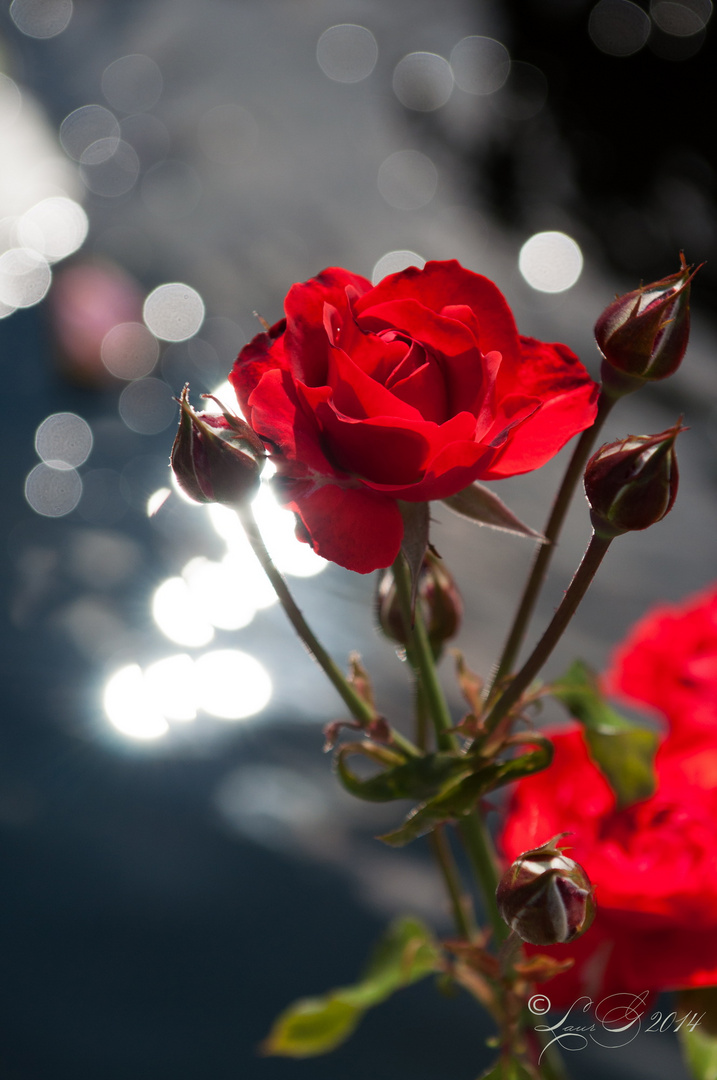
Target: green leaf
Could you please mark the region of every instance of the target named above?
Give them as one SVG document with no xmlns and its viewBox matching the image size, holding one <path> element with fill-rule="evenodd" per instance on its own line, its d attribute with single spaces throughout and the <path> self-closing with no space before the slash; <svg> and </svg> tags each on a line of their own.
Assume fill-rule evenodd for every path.
<svg viewBox="0 0 717 1080">
<path fill-rule="evenodd" d="M 437 796 L 414 808 L 400 827 L 378 837 L 382 841 L 392 847 L 401 847 L 415 839 L 426 834 L 444 822 L 457 819 L 470 813 L 483 792 L 483 780 L 479 773 L 470 771 L 451 780 Z"/>
<path fill-rule="evenodd" d="M 409 760 L 385 769 L 374 776 L 364 779 L 357 776 L 348 766 L 346 758 L 356 753 L 373 756 L 369 751 L 370 743 L 352 743 L 342 746 L 336 756 L 337 773 L 342 784 L 350 793 L 365 800 L 382 802 L 398 799 L 424 799 L 433 795 L 454 775 L 466 772 L 466 759 L 446 752 L 431 754 Z"/>
<path fill-rule="evenodd" d="M 678 1032 L 684 1058 L 694 1080 L 717 1080 L 717 1038 L 698 1026 L 690 1030 L 690 1026 L 684 1023 Z"/>
<path fill-rule="evenodd" d="M 491 490 L 476 482 L 459 492 L 442 500 L 453 511 L 479 524 L 546 543 L 545 537 L 522 523 L 502 501 Z"/>
<path fill-rule="evenodd" d="M 675 1025 L 681 1045 L 683 1056 L 694 1080 L 717 1080 L 717 987 L 700 987 L 679 992 L 677 999 L 677 1021 Z"/>
<path fill-rule="evenodd" d="M 351 1035 L 366 1010 L 382 1002 L 397 990 L 439 970 L 441 966 L 441 952 L 427 927 L 415 918 L 407 917 L 394 921 L 377 947 L 362 979 L 355 985 L 334 990 L 323 996 L 298 1000 L 278 1017 L 262 1047 L 265 1054 L 298 1058 L 319 1055 L 331 1051 Z"/>
<path fill-rule="evenodd" d="M 458 819 L 472 812 L 479 799 L 489 792 L 514 780 L 546 768 L 552 759 L 552 744 L 540 737 L 536 737 L 537 750 L 503 762 L 490 764 L 476 768 L 476 764 L 468 758 L 463 759 L 463 764 L 471 770 L 452 778 L 437 795 L 415 808 L 399 828 L 379 837 L 384 842 L 390 846 L 400 847 L 429 832 L 444 822 Z"/>
<path fill-rule="evenodd" d="M 585 728 L 585 736 L 591 757 L 603 773 L 616 795 L 618 807 L 622 808 L 652 795 L 656 786 L 654 759 L 659 740 L 655 732 L 630 721 L 613 710 L 602 697 L 595 674 L 581 660 L 574 662 L 562 679 L 552 685 L 551 692 Z"/>
<path fill-rule="evenodd" d="M 364 995 L 368 992 L 375 996 L 367 1004 L 377 1004 L 399 988 L 413 983 L 440 968 L 441 951 L 430 931 L 421 920 L 409 916 L 395 920 L 377 946 L 370 961 L 361 984 Z"/>
<path fill-rule="evenodd" d="M 339 1045 L 353 1033 L 363 1014 L 363 1009 L 341 999 L 337 991 L 335 995 L 299 1000 L 278 1017 L 261 1049 L 264 1054 L 297 1058 L 316 1056 L 329 1052 Z"/>
</svg>

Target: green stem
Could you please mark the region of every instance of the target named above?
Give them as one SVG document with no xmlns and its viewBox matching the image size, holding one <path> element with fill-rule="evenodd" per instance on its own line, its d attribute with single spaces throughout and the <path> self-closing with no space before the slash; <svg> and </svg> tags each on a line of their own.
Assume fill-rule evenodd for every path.
<svg viewBox="0 0 717 1080">
<path fill-rule="evenodd" d="M 544 530 L 546 542 L 539 546 L 512 625 L 491 684 L 491 694 L 512 670 L 521 647 L 551 560 L 576 487 L 583 474 L 584 469 L 598 435 L 616 400 L 603 391 L 600 396 L 596 418 L 592 427 L 583 432 L 575 448 L 558 491 Z"/>
<path fill-rule="evenodd" d="M 416 605 L 407 653 L 415 666 L 415 673 L 423 692 L 426 705 L 434 724 L 439 749 L 457 749 L 457 741 L 450 731 L 452 722 L 448 706 L 437 676 L 436 668 L 419 605 Z M 498 878 L 495 854 L 480 811 L 476 809 L 473 813 L 462 820 L 459 829 L 486 912 L 497 940 L 502 941 L 509 931 L 499 914 L 494 900 Z M 411 627 L 410 592 L 410 579 L 407 565 L 400 554 L 393 567 L 397 593 L 406 625 Z"/>
<path fill-rule="evenodd" d="M 460 936 L 469 941 L 476 936 L 476 925 L 472 904 L 470 898 L 463 889 L 456 863 L 447 838 L 442 827 L 438 827 L 430 834 L 429 841 L 433 854 L 441 870 L 450 899 L 454 921 Z"/>
<path fill-rule="evenodd" d="M 250 506 L 244 503 L 236 509 L 252 548 L 267 576 L 289 620 L 310 654 L 320 666 L 334 686 L 352 715 L 363 725 L 367 725 L 377 718 L 375 710 L 359 696 L 336 664 L 315 636 L 295 602 L 284 579 L 274 564 L 264 542 Z M 392 728 L 392 739 L 397 748 L 409 756 L 416 757 L 418 752 L 411 742 Z"/>
<path fill-rule="evenodd" d="M 480 810 L 476 809 L 473 813 L 462 819 L 458 827 L 479 887 L 485 910 L 496 940 L 501 943 L 509 935 L 509 928 L 500 915 L 498 911 L 495 895 L 499 879 L 496 859 L 491 839 Z"/>
<path fill-rule="evenodd" d="M 496 701 L 484 722 L 486 730 L 493 731 L 516 703 L 546 662 L 566 628 L 588 588 L 613 539 L 593 533 L 589 545 L 565 595 L 552 620 L 531 654 L 521 669 Z"/>
<path fill-rule="evenodd" d="M 450 712 L 438 678 L 432 650 L 418 603 L 412 618 L 411 607 L 411 586 L 409 568 L 403 556 L 400 552 L 392 567 L 398 597 L 404 621 L 410 635 L 410 644 L 407 651 L 414 667 L 414 671 L 422 687 L 426 705 L 434 725 L 438 747 L 442 750 L 457 749 L 457 743 L 450 731 L 453 725 Z"/>
</svg>

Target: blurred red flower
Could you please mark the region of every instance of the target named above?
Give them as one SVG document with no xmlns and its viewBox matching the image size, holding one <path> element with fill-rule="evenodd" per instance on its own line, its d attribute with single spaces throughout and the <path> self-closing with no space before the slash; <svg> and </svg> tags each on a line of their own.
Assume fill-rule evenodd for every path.
<svg viewBox="0 0 717 1080">
<path fill-rule="evenodd" d="M 279 472 L 275 482 L 283 502 L 299 516 L 298 534 L 325 558 L 362 573 L 390 565 L 399 551 L 404 529 L 398 501 L 421 502 L 449 497 L 478 479 L 496 479 L 529 471 L 543 465 L 574 435 L 592 424 L 596 410 L 597 386 L 568 347 L 520 337 L 505 298 L 491 281 L 451 262 L 433 262 L 389 276 L 377 285 L 342 269 L 331 267 L 306 283 L 293 285 L 285 301 L 286 318 L 252 340 L 241 352 L 230 377 L 246 418 L 268 447 Z"/>
<path fill-rule="evenodd" d="M 604 679 L 605 690 L 616 696 L 653 707 L 670 721 L 671 747 L 707 740 L 717 742 L 717 585 L 712 587 L 678 604 L 657 606 L 635 625 L 625 641 L 614 652 L 611 666 Z"/>
<path fill-rule="evenodd" d="M 554 734 L 555 756 L 551 768 L 517 783 L 501 843 L 508 861 L 559 832 L 570 831 L 565 850 L 583 866 L 595 888 L 597 913 L 593 927 L 573 944 L 529 950 L 549 953 L 560 959 L 575 957 L 575 967 L 551 981 L 547 993 L 556 1007 L 567 1007 L 585 993 L 596 1003 L 609 994 L 626 991 L 638 993 L 717 984 L 717 746 L 692 754 L 677 754 L 667 738 L 661 746 L 656 763 L 658 786 L 654 796 L 624 809 L 617 809 L 615 797 L 602 773 L 590 759 L 581 730 L 577 727 Z"/>
</svg>

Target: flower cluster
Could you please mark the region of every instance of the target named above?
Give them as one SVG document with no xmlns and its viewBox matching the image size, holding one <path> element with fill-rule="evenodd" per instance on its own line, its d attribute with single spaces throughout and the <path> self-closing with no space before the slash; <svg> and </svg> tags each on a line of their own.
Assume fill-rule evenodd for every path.
<svg viewBox="0 0 717 1080">
<path fill-rule="evenodd" d="M 598 912 L 590 932 L 569 946 L 576 965 L 551 982 L 551 999 L 555 1005 L 568 1005 L 584 993 L 595 999 L 617 991 L 657 991 L 717 984 L 717 588 L 713 588 L 682 605 L 658 608 L 642 620 L 618 649 L 604 683 L 610 690 L 655 709 L 670 725 L 656 756 L 657 789 L 652 797 L 620 809 L 608 782 L 589 756 L 581 728 L 575 726 L 554 734 L 555 758 L 550 769 L 518 782 L 503 835 L 504 852 L 510 859 L 557 830 L 570 831 L 571 855 L 584 867 L 596 889 Z M 554 952 L 564 960 L 567 952 L 565 945 Z"/>
</svg>

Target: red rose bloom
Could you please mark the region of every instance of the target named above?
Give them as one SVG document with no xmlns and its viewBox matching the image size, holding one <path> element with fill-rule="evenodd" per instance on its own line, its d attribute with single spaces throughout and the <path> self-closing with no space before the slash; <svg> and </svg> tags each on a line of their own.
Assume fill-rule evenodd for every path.
<svg viewBox="0 0 717 1080">
<path fill-rule="evenodd" d="M 658 606 L 635 625 L 624 643 L 614 652 L 611 667 L 604 680 L 605 691 L 652 707 L 669 720 L 671 733 L 670 745 L 693 743 L 704 739 L 717 740 L 717 585 L 679 604 Z"/>
<path fill-rule="evenodd" d="M 536 469 L 556 454 L 572 436 L 593 424 L 598 389 L 568 347 L 519 337 L 510 309 L 494 284 L 452 262 L 432 262 L 391 275 L 374 287 L 365 279 L 334 267 L 291 289 L 285 301 L 286 318 L 243 348 L 230 376 L 246 418 L 268 447 L 278 469 L 277 484 L 282 501 L 299 516 L 298 532 L 321 556 L 363 573 L 392 564 L 400 548 L 404 526 L 397 501 L 422 502 L 451 496 L 478 479 L 496 479 Z"/>
<path fill-rule="evenodd" d="M 596 1002 L 608 994 L 626 991 L 638 993 L 717 984 L 717 754 L 682 756 L 660 750 L 657 761 L 658 788 L 654 796 L 619 811 L 607 781 L 589 757 L 580 728 L 554 734 L 555 758 L 550 768 L 517 783 L 502 840 L 508 861 L 558 832 L 571 831 L 569 855 L 583 866 L 595 888 L 597 914 L 592 928 L 573 944 L 537 950 L 563 959 L 574 956 L 575 967 L 551 981 L 547 993 L 556 1007 L 567 1006 L 585 993 Z"/>
</svg>

